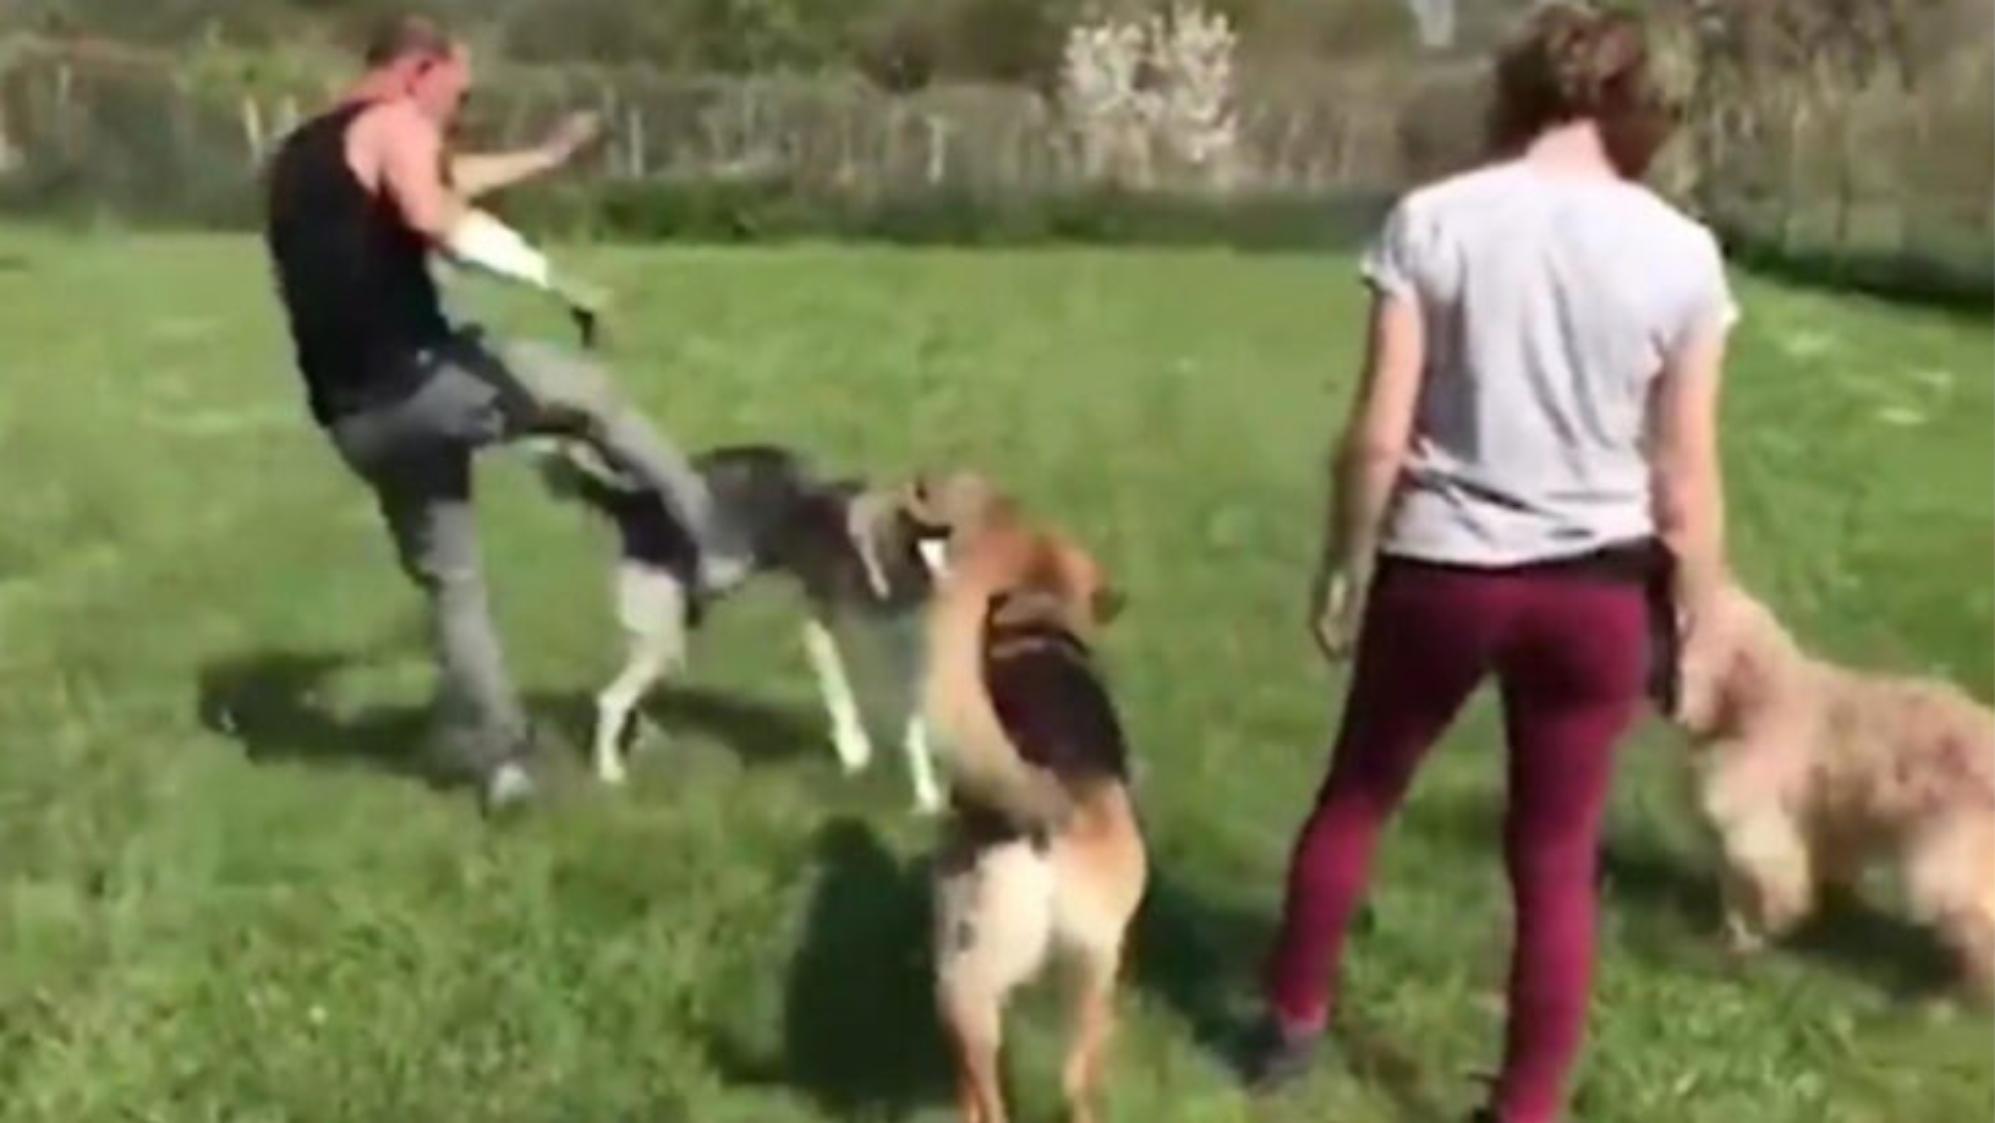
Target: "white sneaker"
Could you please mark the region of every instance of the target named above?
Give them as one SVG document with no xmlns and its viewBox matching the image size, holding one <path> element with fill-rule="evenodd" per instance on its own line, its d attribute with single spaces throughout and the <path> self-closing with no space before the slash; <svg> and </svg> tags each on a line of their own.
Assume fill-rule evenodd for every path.
<svg viewBox="0 0 1995 1123">
<path fill-rule="evenodd" d="M 747 578 L 752 568 L 750 560 L 746 558 L 709 553 L 702 556 L 699 565 L 699 579 L 702 590 L 710 593 L 724 591 L 739 585 Z"/>
<path fill-rule="evenodd" d="M 509 761 L 499 765 L 486 777 L 481 793 L 481 802 L 484 812 L 489 816 L 498 816 L 523 807 L 537 795 L 537 785 L 528 771 L 521 763 Z"/>
</svg>

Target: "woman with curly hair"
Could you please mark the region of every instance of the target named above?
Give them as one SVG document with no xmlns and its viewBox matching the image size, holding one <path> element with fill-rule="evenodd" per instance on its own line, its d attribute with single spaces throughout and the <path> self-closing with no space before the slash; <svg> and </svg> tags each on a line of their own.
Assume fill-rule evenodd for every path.
<svg viewBox="0 0 1995 1123">
<path fill-rule="evenodd" d="M 1493 676 L 1501 692 L 1509 754 L 1504 850 L 1516 920 L 1504 1062 L 1491 1102 L 1476 1117 L 1494 1123 L 1550 1123 L 1559 1117 L 1586 1020 L 1594 958 L 1598 837 L 1617 743 L 1641 707 L 1653 626 L 1670 622 L 1657 575 L 1674 572 L 1678 599 L 1690 613 L 1724 570 L 1716 416 L 1724 343 L 1736 314 L 1714 236 L 1639 183 L 1673 121 L 1652 83 L 1644 32 L 1635 18 L 1565 3 L 1541 9 L 1496 60 L 1492 162 L 1404 197 L 1362 265 L 1374 294 L 1367 365 L 1342 441 L 1310 623 L 1333 660 L 1355 651 L 1354 676 L 1328 776 L 1293 852 L 1282 927 L 1267 973 L 1269 1017 L 1248 1063 L 1256 1086 L 1274 1086 L 1304 1071 L 1327 1024 L 1345 936 L 1366 884 L 1377 839 L 1424 757 L 1475 688 Z"/>
</svg>

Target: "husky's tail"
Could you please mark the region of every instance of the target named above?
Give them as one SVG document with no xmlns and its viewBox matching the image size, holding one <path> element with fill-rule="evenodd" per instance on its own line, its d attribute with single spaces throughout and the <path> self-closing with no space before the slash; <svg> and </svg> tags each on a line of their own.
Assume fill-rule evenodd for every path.
<svg viewBox="0 0 1995 1123">
<path fill-rule="evenodd" d="M 550 495 L 558 499 L 579 502 L 613 519 L 642 489 L 636 482 L 604 461 L 598 453 L 582 442 L 559 438 L 542 438 L 535 441 L 530 450 L 543 485 Z"/>
<path fill-rule="evenodd" d="M 576 441 L 557 439 L 538 444 L 533 451 L 539 475 L 548 492 L 559 501 L 579 503 L 616 529 L 620 559 L 625 564 L 670 574 L 686 589 L 688 624 L 696 625 L 703 619 L 707 596 L 699 586 L 698 550 L 691 535 L 661 496 L 609 465 L 591 447 Z"/>
</svg>

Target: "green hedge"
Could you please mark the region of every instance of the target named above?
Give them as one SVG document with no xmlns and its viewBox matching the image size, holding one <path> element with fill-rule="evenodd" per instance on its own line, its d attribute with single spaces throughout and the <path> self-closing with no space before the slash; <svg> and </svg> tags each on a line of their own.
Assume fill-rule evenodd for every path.
<svg viewBox="0 0 1995 1123">
<path fill-rule="evenodd" d="M 1189 195 L 1104 188 L 1026 195 L 955 189 L 869 196 L 813 194 L 774 177 L 766 180 L 605 182 L 538 186 L 496 204 L 512 221 L 542 237 L 581 240 L 677 241 L 732 244 L 800 240 L 853 240 L 915 245 L 1019 246 L 1061 244 L 1220 246 L 1253 251 L 1348 249 L 1360 244 L 1375 228 L 1392 196 L 1385 190 L 1329 196 L 1290 194 Z M 256 185 L 231 171 L 184 177 L 164 187 L 132 174 L 107 175 L 100 169 L 56 168 L 0 180 L 0 215 L 70 224 L 255 230 L 260 207 Z M 1983 312 L 1995 311 L 1995 266 L 1974 250 L 1983 243 L 1964 231 L 1957 254 L 1860 253 L 1827 247 L 1798 247 L 1753 234 L 1750 226 L 1717 223 L 1734 262 L 1795 281 Z"/>
<path fill-rule="evenodd" d="M 522 225 L 576 237 L 732 242 L 838 238 L 907 244 L 1014 245 L 1061 243 L 1220 245 L 1259 250 L 1342 247 L 1363 239 L 1382 214 L 1389 197 L 1383 192 L 1325 196 L 1269 194 L 1214 196 L 1096 189 L 1025 195 L 955 189 L 868 196 L 811 194 L 772 180 L 689 183 L 644 182 L 534 191 L 501 204 Z"/>
<path fill-rule="evenodd" d="M 1262 250 L 1350 247 L 1368 235 L 1390 200 L 1384 192 L 1323 196 L 1291 194 L 1198 195 L 1095 189 L 1024 195 L 953 189 L 869 196 L 812 193 L 774 179 L 715 182 L 651 181 L 537 186 L 494 204 L 512 222 L 545 238 L 736 243 L 843 239 L 917 245 L 1024 245 L 1065 243 L 1207 245 Z M 81 169 L 49 169 L 34 176 L 0 180 L 0 213 L 44 222 L 255 230 L 261 205 L 254 184 L 233 175 L 191 178 L 163 191 L 134 177 L 87 174 Z"/>
<path fill-rule="evenodd" d="M 1971 229 L 1961 229 L 1958 239 L 1946 248 L 1926 247 L 1920 252 L 1856 249 L 1829 244 L 1791 243 L 1755 232 L 1752 227 L 1720 221 L 1715 224 L 1729 259 L 1739 266 L 1796 284 L 1863 293 L 1880 298 L 1948 308 L 1983 315 L 1995 313 L 1995 261 L 1988 256 L 1986 235 Z"/>
</svg>

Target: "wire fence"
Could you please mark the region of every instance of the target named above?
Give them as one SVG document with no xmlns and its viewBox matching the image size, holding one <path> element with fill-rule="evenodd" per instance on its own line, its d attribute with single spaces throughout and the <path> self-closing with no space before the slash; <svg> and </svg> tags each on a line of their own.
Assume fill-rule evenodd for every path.
<svg viewBox="0 0 1995 1123">
<path fill-rule="evenodd" d="M 510 68 L 482 86 L 466 124 L 466 140 L 486 145 L 531 141 L 563 110 L 595 107 L 614 125 L 613 138 L 566 189 L 568 221 L 672 233 L 672 223 L 615 222 L 649 198 L 733 187 L 788 201 L 972 199 L 1007 205 L 1109 188 L 1122 200 L 1149 195 L 1196 199 L 1217 210 L 1267 199 L 1374 200 L 1477 158 L 1485 93 L 1479 65 L 1454 61 L 1418 66 L 1369 65 L 1241 76 L 1234 98 L 1235 138 L 1222 168 L 1186 166 L 1145 151 L 1106 170 L 1088 154 L 1082 127 L 1052 99 L 1026 88 L 951 85 L 895 96 L 856 78 L 700 78 L 637 70 Z M 1665 188 L 1747 245 L 1794 260 L 1933 273 L 1985 293 L 1995 249 L 1995 96 L 1988 61 L 1971 52 L 1965 62 L 1910 89 L 1888 84 L 1825 98 L 1794 85 L 1734 83 L 1726 95 L 1696 106 L 1660 177 Z M 0 203 L 19 211 L 228 226 L 254 222 L 259 168 L 277 137 L 338 90 L 317 74 L 218 74 L 168 58 L 106 47 L 90 51 L 19 42 L 0 48 Z"/>
<path fill-rule="evenodd" d="M 478 93 L 465 132 L 484 144 L 527 140 L 560 110 L 597 107 L 615 125 L 615 142 L 603 154 L 599 172 L 615 177 L 726 177 L 780 171 L 810 185 L 878 189 L 966 185 L 1027 192 L 1071 186 L 1086 178 L 1079 134 L 1051 100 L 1029 89 L 995 86 L 943 86 L 904 96 L 886 93 L 857 78 L 704 78 L 631 70 L 573 71 L 511 68 Z M 272 140 L 335 90 L 324 83 L 294 80 L 226 90 L 134 53 L 83 57 L 37 50 L 0 63 L 0 170 L 18 178 L 82 177 L 79 187 L 119 187 L 125 176 L 144 169 L 153 187 L 178 182 L 204 168 L 226 179 L 257 166 Z M 1390 182 L 1405 174 L 1397 106 L 1449 83 L 1473 94 L 1458 67 L 1413 74 L 1369 67 L 1239 91 L 1233 188 L 1311 191 Z M 1177 189 L 1203 185 L 1159 161 L 1134 189 Z"/>
</svg>

